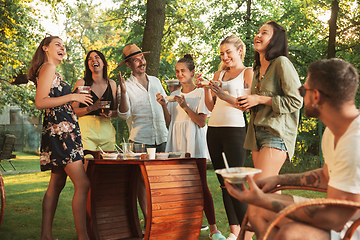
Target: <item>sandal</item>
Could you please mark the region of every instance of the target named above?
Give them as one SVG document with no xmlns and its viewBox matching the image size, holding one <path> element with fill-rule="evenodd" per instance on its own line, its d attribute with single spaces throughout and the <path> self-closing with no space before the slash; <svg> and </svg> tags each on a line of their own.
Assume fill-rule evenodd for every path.
<svg viewBox="0 0 360 240">
<path fill-rule="evenodd" d="M 226 238 L 219 232 L 215 233 L 214 233 L 210 235 L 209 234 L 209 238 L 213 240 L 226 240 Z"/>
</svg>

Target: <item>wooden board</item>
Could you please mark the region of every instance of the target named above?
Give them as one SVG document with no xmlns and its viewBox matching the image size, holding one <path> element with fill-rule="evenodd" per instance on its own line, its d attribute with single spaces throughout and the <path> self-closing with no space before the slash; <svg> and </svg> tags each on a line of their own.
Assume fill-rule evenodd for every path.
<svg viewBox="0 0 360 240">
<path fill-rule="evenodd" d="M 91 239 L 125 239 L 129 240 L 152 239 L 170 239 L 174 240 L 187 239 L 199 239 L 203 215 L 203 196 L 201 182 L 195 159 L 187 158 L 161 161 L 157 160 L 136 160 L 118 161 L 90 160 L 87 171 L 91 184 L 91 188 L 89 192 L 87 209 L 88 231 Z M 144 179 L 147 192 L 148 209 L 148 218 L 146 224 L 145 236 L 142 235 L 137 211 L 137 189 L 140 173 Z"/>
<path fill-rule="evenodd" d="M 157 162 L 144 162 L 151 196 L 151 228 L 149 234 L 149 239 L 197 239 L 199 238 L 203 215 L 203 196 L 201 182 L 195 161 L 173 161 L 169 162 L 165 162 L 161 165 Z"/>
</svg>

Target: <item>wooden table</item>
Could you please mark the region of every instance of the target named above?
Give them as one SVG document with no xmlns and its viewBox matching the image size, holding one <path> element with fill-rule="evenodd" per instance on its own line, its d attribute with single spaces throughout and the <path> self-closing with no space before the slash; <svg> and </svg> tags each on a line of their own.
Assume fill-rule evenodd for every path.
<svg viewBox="0 0 360 240">
<path fill-rule="evenodd" d="M 155 160 L 114 160 L 90 159 L 87 169 L 87 174 L 91 183 L 91 188 L 88 195 L 87 210 L 88 233 L 92 239 L 199 239 L 203 216 L 203 196 L 200 177 L 198 171 L 195 158 L 179 158 L 175 159 Z M 144 236 L 140 226 L 137 207 L 137 189 L 140 173 L 145 183 L 147 198 L 147 209 L 148 215 Z"/>
</svg>

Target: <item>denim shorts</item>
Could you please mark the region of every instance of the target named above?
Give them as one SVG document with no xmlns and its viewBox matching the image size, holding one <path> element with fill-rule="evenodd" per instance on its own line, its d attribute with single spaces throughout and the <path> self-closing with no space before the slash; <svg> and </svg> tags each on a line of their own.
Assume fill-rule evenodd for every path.
<svg viewBox="0 0 360 240">
<path fill-rule="evenodd" d="M 282 150 L 287 152 L 287 150 L 283 139 L 276 137 L 269 132 L 265 127 L 255 127 L 255 135 L 257 143 L 258 149 L 260 150 L 264 147 L 276 148 L 277 149 Z"/>
</svg>

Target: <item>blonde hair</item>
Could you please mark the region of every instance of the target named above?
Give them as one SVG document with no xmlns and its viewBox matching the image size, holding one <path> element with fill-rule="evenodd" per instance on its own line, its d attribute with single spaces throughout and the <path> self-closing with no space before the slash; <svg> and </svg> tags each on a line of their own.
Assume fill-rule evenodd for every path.
<svg viewBox="0 0 360 240">
<path fill-rule="evenodd" d="M 243 62 L 245 57 L 246 51 L 246 46 L 242 40 L 235 35 L 233 34 L 231 34 L 221 41 L 220 46 L 226 43 L 230 43 L 234 45 L 238 51 L 240 48 L 242 51 L 241 55 L 240 56 L 241 61 Z M 218 70 L 226 70 L 227 68 L 225 64 L 221 61 L 221 62 L 219 65 Z"/>
</svg>

